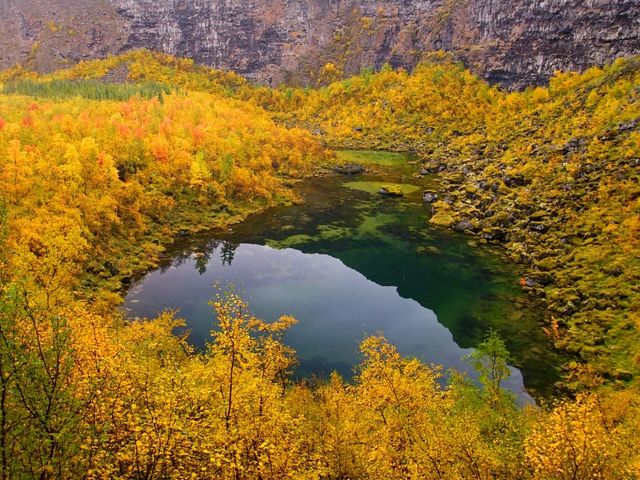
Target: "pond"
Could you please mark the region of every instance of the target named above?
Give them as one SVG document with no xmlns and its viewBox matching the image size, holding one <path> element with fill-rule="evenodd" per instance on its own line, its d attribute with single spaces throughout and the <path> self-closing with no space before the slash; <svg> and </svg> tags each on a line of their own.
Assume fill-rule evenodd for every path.
<svg viewBox="0 0 640 480">
<path fill-rule="evenodd" d="M 413 176 L 416 168 L 405 155 L 374 152 L 340 152 L 345 159 L 356 158 L 367 165 L 367 172 L 355 177 L 332 175 L 304 182 L 299 188 L 304 204 L 274 208 L 250 218 L 228 231 L 182 239 L 173 244 L 161 266 L 132 284 L 123 306 L 130 317 L 153 317 L 165 309 L 177 310 L 191 331 L 190 340 L 198 348 L 204 348 L 216 319 L 209 304 L 217 289 L 231 287 L 241 292 L 255 316 L 272 321 L 283 315 L 293 315 L 299 322 L 286 333 L 285 342 L 296 350 L 300 364 L 296 376 L 327 375 L 333 370 L 350 379 L 359 360 L 358 343 L 367 335 L 381 333 L 403 354 L 417 357 L 423 361 L 461 370 L 475 378 L 475 373 L 464 358 L 491 327 L 498 331 L 512 353 L 512 374 L 506 385 L 524 402 L 549 393 L 557 375 L 554 366 L 559 365 L 539 324 L 544 312 L 524 295 L 518 285 L 518 273 L 487 246 L 474 246 L 469 237 L 433 227 L 427 223 L 431 210 L 421 202 L 421 190 L 432 186 L 437 179 Z M 378 193 L 380 185 L 397 185 L 405 196 L 391 199 Z"/>
</svg>

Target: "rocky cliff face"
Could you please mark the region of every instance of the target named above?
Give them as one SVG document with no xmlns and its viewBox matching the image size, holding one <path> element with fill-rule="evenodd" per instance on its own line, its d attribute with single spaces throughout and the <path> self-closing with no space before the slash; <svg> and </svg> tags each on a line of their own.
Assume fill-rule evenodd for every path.
<svg viewBox="0 0 640 480">
<path fill-rule="evenodd" d="M 468 13 L 473 17 L 474 26 L 480 37 L 479 45 L 486 45 L 485 51 L 478 54 L 468 50 L 464 54 L 483 74 L 490 81 L 519 86 L 542 83 L 556 70 L 583 70 L 594 65 L 601 65 L 617 57 L 640 53 L 640 2 L 632 0 L 474 0 Z"/>
<path fill-rule="evenodd" d="M 385 63 L 412 68 L 426 51 L 441 49 L 450 51 L 486 79 L 511 87 L 542 83 L 557 69 L 579 70 L 620 56 L 640 53 L 640 2 L 634 0 L 230 0 L 0 0 L 0 67 L 20 62 L 45 70 L 83 59 L 144 47 L 191 58 L 208 65 L 233 70 L 264 83 L 292 82 L 313 83 L 322 80 L 321 75 L 358 72 L 362 67 L 379 67 Z M 320 68 L 330 62 L 337 68 L 320 74 Z"/>
</svg>

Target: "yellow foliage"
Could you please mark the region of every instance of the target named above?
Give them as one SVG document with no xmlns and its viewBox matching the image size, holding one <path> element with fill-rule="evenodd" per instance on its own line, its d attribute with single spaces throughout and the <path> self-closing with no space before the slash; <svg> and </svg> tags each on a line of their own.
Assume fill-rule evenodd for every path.
<svg viewBox="0 0 640 480">
<path fill-rule="evenodd" d="M 491 207 L 499 214 L 516 204 L 524 210 L 561 203 L 585 177 L 595 185 L 555 208 L 572 249 L 526 242 L 533 253 L 552 246 L 567 275 L 544 290 L 549 303 L 566 297 L 602 301 L 615 293 L 615 304 L 554 318 L 548 335 L 559 345 L 577 339 L 581 346 L 595 344 L 581 329 L 604 324 L 610 332 L 638 330 L 637 257 L 640 228 L 637 177 L 631 173 L 640 148 L 640 135 L 622 124 L 639 118 L 638 77 L 624 60 L 583 74 L 558 74 L 547 87 L 509 94 L 487 85 L 440 53 L 411 73 L 387 69 L 332 83 L 318 90 L 255 88 L 235 74 L 216 71 L 162 54 L 136 51 L 40 77 L 17 67 L 0 74 L 0 81 L 98 79 L 121 68 L 129 81 L 151 81 L 173 85 L 173 93 L 121 101 L 0 95 L 0 477 L 34 478 L 409 479 L 464 479 L 637 478 L 640 462 L 636 447 L 640 415 L 637 389 L 585 393 L 549 408 L 516 408 L 507 396 L 484 393 L 457 374 L 446 381 L 439 369 L 402 356 L 381 336 L 368 338 L 360 345 L 364 359 L 352 384 L 335 375 L 315 385 L 290 379 L 296 356 L 281 340 L 295 320 L 288 316 L 269 324 L 253 316 L 242 299 L 233 293 L 213 300 L 216 322 L 207 352 L 197 353 L 174 330 L 185 325 L 168 312 L 153 320 L 125 321 L 117 310 L 119 283 L 110 277 L 126 277 L 151 266 L 175 231 L 207 225 L 222 226 L 295 195 L 288 186 L 330 155 L 308 131 L 319 131 L 327 145 L 412 150 L 425 160 L 442 159 L 455 167 L 461 160 L 499 185 Z M 450 225 L 460 216 L 452 203 L 436 201 L 435 224 Z M 638 363 L 636 338 L 617 349 L 617 362 Z M 318 81 L 326 84 L 343 76 L 339 65 L 326 64 Z M 524 186 L 508 186 L 507 176 L 520 179 Z M 592 170 L 611 173 L 590 179 Z M 620 369 L 618 379 L 631 375 Z"/>
<path fill-rule="evenodd" d="M 637 435 L 640 425 L 637 399 L 626 394 L 617 394 L 603 401 L 595 394 L 581 396 L 573 402 L 564 402 L 556 407 L 543 422 L 536 424 L 525 445 L 527 461 L 532 465 L 535 479 L 580 479 L 635 478 L 638 472 L 638 451 L 633 446 L 637 441 Z"/>
</svg>

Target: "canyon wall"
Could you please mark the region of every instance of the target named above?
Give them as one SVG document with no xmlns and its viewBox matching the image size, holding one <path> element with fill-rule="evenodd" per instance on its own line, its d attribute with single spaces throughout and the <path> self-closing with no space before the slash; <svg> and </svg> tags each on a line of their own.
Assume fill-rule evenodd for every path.
<svg viewBox="0 0 640 480">
<path fill-rule="evenodd" d="M 580 70 L 626 55 L 640 54 L 640 2 L 635 0 L 232 0 L 0 0 L 0 68 L 19 63 L 44 71 L 82 60 L 142 47 L 192 58 L 201 63 L 238 72 L 258 82 L 274 84 L 284 81 L 300 84 L 316 84 L 329 75 L 356 73 L 364 67 L 380 68 L 384 63 L 411 68 L 430 50 L 447 50 L 489 81 L 513 88 L 542 83 L 556 70 Z M 330 63 L 332 68 L 321 73 L 322 67 Z"/>
</svg>

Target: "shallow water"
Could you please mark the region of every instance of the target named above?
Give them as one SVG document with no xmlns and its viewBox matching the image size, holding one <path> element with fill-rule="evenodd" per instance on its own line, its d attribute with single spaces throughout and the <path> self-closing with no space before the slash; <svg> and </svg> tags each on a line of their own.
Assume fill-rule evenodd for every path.
<svg viewBox="0 0 640 480">
<path fill-rule="evenodd" d="M 517 284 L 517 273 L 489 249 L 469 246 L 467 237 L 428 226 L 429 208 L 422 204 L 420 191 L 435 180 L 427 178 L 417 179 L 411 175 L 415 168 L 407 163 L 408 157 L 384 154 L 381 159 L 367 152 L 356 152 L 359 161 L 370 159 L 368 172 L 357 177 L 332 176 L 307 182 L 301 187 L 304 205 L 276 208 L 252 217 L 229 232 L 219 232 L 178 242 L 170 251 L 162 267 L 138 280 L 129 291 L 124 306 L 130 316 L 152 317 L 164 309 L 176 309 L 186 319 L 194 346 L 204 347 L 216 318 L 207 302 L 215 295 L 214 285 L 235 285 L 257 316 L 271 321 L 284 314 L 295 316 L 299 322 L 286 333 L 285 342 L 296 349 L 300 363 L 296 375 L 325 375 L 334 370 L 349 378 L 359 361 L 358 344 L 367 334 L 383 333 L 405 355 L 415 356 L 424 361 L 468 372 L 474 378 L 475 374 L 463 358 L 491 327 L 498 330 L 512 353 L 514 366 L 507 386 L 526 402 L 533 396 L 547 394 L 556 378 L 554 366 L 559 364 L 537 323 L 543 313 L 525 298 Z M 404 198 L 384 198 L 376 192 L 380 183 L 404 184 Z"/>
</svg>

